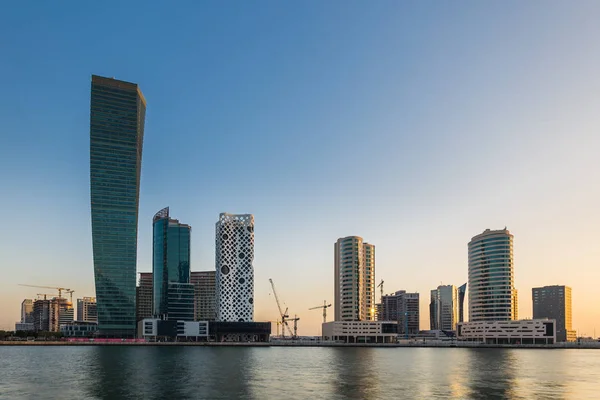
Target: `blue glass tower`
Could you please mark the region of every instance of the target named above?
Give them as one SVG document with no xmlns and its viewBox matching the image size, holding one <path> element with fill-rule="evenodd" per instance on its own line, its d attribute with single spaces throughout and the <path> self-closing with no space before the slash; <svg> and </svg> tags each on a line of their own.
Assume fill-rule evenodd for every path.
<svg viewBox="0 0 600 400">
<path fill-rule="evenodd" d="M 92 237 L 99 334 L 106 337 L 134 337 L 136 325 L 136 275 L 138 212 L 140 181 L 146 102 L 137 84 L 93 75 L 91 85 L 90 146 L 90 176 Z"/>
<path fill-rule="evenodd" d="M 153 314 L 167 319 L 189 321 L 194 320 L 194 287 L 190 282 L 190 241 L 191 227 L 169 217 L 169 208 L 167 207 L 156 213 L 153 219 L 153 259 L 154 301 Z"/>
</svg>

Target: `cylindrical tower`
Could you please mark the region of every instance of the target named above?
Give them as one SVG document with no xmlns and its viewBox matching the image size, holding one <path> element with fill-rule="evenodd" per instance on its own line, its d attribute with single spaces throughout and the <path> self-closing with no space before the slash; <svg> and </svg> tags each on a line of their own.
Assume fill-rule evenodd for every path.
<svg viewBox="0 0 600 400">
<path fill-rule="evenodd" d="M 502 230 L 486 230 L 482 233 L 473 237 L 468 244 L 468 259 L 469 273 L 468 278 L 469 322 L 484 321 L 505 321 L 517 319 L 516 310 L 517 299 L 514 286 L 513 241 L 513 236 L 506 228 Z"/>
</svg>

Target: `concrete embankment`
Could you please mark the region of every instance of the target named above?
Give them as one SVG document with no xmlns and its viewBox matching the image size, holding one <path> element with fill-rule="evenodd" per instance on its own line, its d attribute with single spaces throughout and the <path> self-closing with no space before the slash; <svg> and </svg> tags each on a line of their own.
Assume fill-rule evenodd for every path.
<svg viewBox="0 0 600 400">
<path fill-rule="evenodd" d="M 522 349 L 600 349 L 600 342 L 582 342 L 560 343 L 552 345 L 497 345 L 468 342 L 434 342 L 402 341 L 398 343 L 381 344 L 317 342 L 303 341 L 290 341 L 258 342 L 259 343 L 247 342 L 242 343 L 234 342 L 127 342 L 94 342 L 80 341 L 76 342 L 60 341 L 0 341 L 0 346 L 206 346 L 229 347 L 358 347 L 381 348 L 499 348 Z"/>
</svg>

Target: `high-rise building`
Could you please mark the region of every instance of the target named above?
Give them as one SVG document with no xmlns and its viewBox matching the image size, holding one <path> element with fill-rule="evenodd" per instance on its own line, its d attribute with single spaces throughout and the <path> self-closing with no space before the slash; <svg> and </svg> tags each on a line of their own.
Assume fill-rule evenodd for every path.
<svg viewBox="0 0 600 400">
<path fill-rule="evenodd" d="M 181 224 L 178 220 L 170 218 L 168 206 L 154 215 L 153 220 L 153 314 L 168 319 L 184 320 L 194 320 L 194 288 L 190 281 L 190 245 L 191 227 L 185 224 Z"/>
<path fill-rule="evenodd" d="M 430 318 L 430 329 L 452 331 L 456 330 L 456 325 L 459 321 L 458 302 L 458 289 L 453 285 L 441 285 L 436 289 L 431 291 Z"/>
<path fill-rule="evenodd" d="M 60 331 L 60 326 L 68 324 L 73 323 L 75 315 L 75 311 L 73 307 L 71 302 L 66 299 L 59 299 L 59 313 L 58 326 L 56 330 L 57 332 Z"/>
<path fill-rule="evenodd" d="M 51 300 L 37 300 L 33 303 L 33 307 L 34 329 L 36 331 L 50 331 L 50 306 Z"/>
<path fill-rule="evenodd" d="M 398 331 L 400 335 L 405 335 L 405 336 L 418 334 L 420 330 L 420 298 L 419 293 L 407 293 L 403 291 L 395 292 L 398 297 Z"/>
<path fill-rule="evenodd" d="M 229 321 L 252 322 L 254 317 L 253 298 L 254 288 L 253 284 L 254 236 L 254 217 L 250 214 L 241 214 L 237 215 L 225 213 L 221 213 L 216 224 L 216 250 L 215 254 L 216 276 L 216 308 L 218 321 Z"/>
<path fill-rule="evenodd" d="M 139 281 L 138 285 L 136 289 L 136 320 L 139 321 L 143 319 L 153 317 L 153 274 L 146 272 L 144 273 L 140 273 Z"/>
<path fill-rule="evenodd" d="M 572 307 L 571 288 L 567 286 L 554 285 L 535 288 L 532 289 L 533 311 L 533 318 L 538 319 L 547 318 L 556 320 L 556 340 L 560 342 L 571 341 L 576 341 L 576 333 L 572 328 Z"/>
<path fill-rule="evenodd" d="M 334 246 L 334 263 L 335 301 L 334 309 L 335 321 L 372 321 L 376 320 L 375 309 L 375 245 L 364 242 L 362 238 L 356 235 L 338 239 Z"/>
<path fill-rule="evenodd" d="M 459 322 L 464 322 L 464 303 L 466 292 L 467 283 L 464 284 L 458 288 L 458 303 Z"/>
<path fill-rule="evenodd" d="M 491 230 L 487 229 L 482 233 L 473 237 L 468 244 L 468 266 L 469 274 L 468 278 L 469 294 L 469 322 L 488 321 L 507 321 L 517 319 L 517 295 L 514 285 L 513 236 L 506 228 L 502 230 Z"/>
<path fill-rule="evenodd" d="M 396 321 L 398 324 L 398 333 L 404 335 L 414 335 L 419 333 L 420 327 L 420 320 L 419 293 L 408 293 L 404 290 L 400 290 L 392 294 L 382 296 L 381 309 L 379 316 L 379 321 Z"/>
<path fill-rule="evenodd" d="M 194 286 L 194 294 L 195 298 L 194 303 L 195 307 L 195 321 L 214 321 L 216 318 L 216 271 L 193 271 L 191 274 L 191 282 Z"/>
<path fill-rule="evenodd" d="M 378 320 L 383 321 L 398 321 L 398 317 L 399 295 L 404 294 L 406 291 L 399 291 L 394 294 L 389 295 L 387 294 L 382 296 L 380 305 L 380 312 L 378 315 Z"/>
<path fill-rule="evenodd" d="M 135 335 L 136 323 L 136 273 L 138 216 L 140 181 L 146 102 L 137 84 L 93 75 L 91 85 L 90 147 L 91 216 L 95 285 L 96 289 L 99 335 L 107 337 L 131 337 Z"/>
<path fill-rule="evenodd" d="M 21 305 L 21 323 L 32 323 L 34 322 L 33 317 L 33 303 L 34 303 L 32 299 L 24 299 Z"/>
<path fill-rule="evenodd" d="M 429 307 L 430 315 L 430 329 L 433 330 L 439 330 L 438 319 L 438 309 L 437 311 L 438 303 L 438 291 L 439 290 L 435 289 L 430 291 L 430 303 Z"/>
<path fill-rule="evenodd" d="M 77 321 L 82 322 L 97 322 L 97 310 L 96 299 L 93 297 L 86 297 L 77 299 Z"/>
</svg>

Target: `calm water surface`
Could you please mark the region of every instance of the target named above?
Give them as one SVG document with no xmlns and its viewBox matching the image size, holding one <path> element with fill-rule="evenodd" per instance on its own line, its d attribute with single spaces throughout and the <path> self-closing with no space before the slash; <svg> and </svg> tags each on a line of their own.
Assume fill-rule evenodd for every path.
<svg viewBox="0 0 600 400">
<path fill-rule="evenodd" d="M 0 347 L 0 399 L 275 399 L 279 400 L 304 399 L 600 399 L 600 350 L 466 349 L 404 348 L 391 349 L 369 348 L 256 348 L 194 347 Z"/>
</svg>

